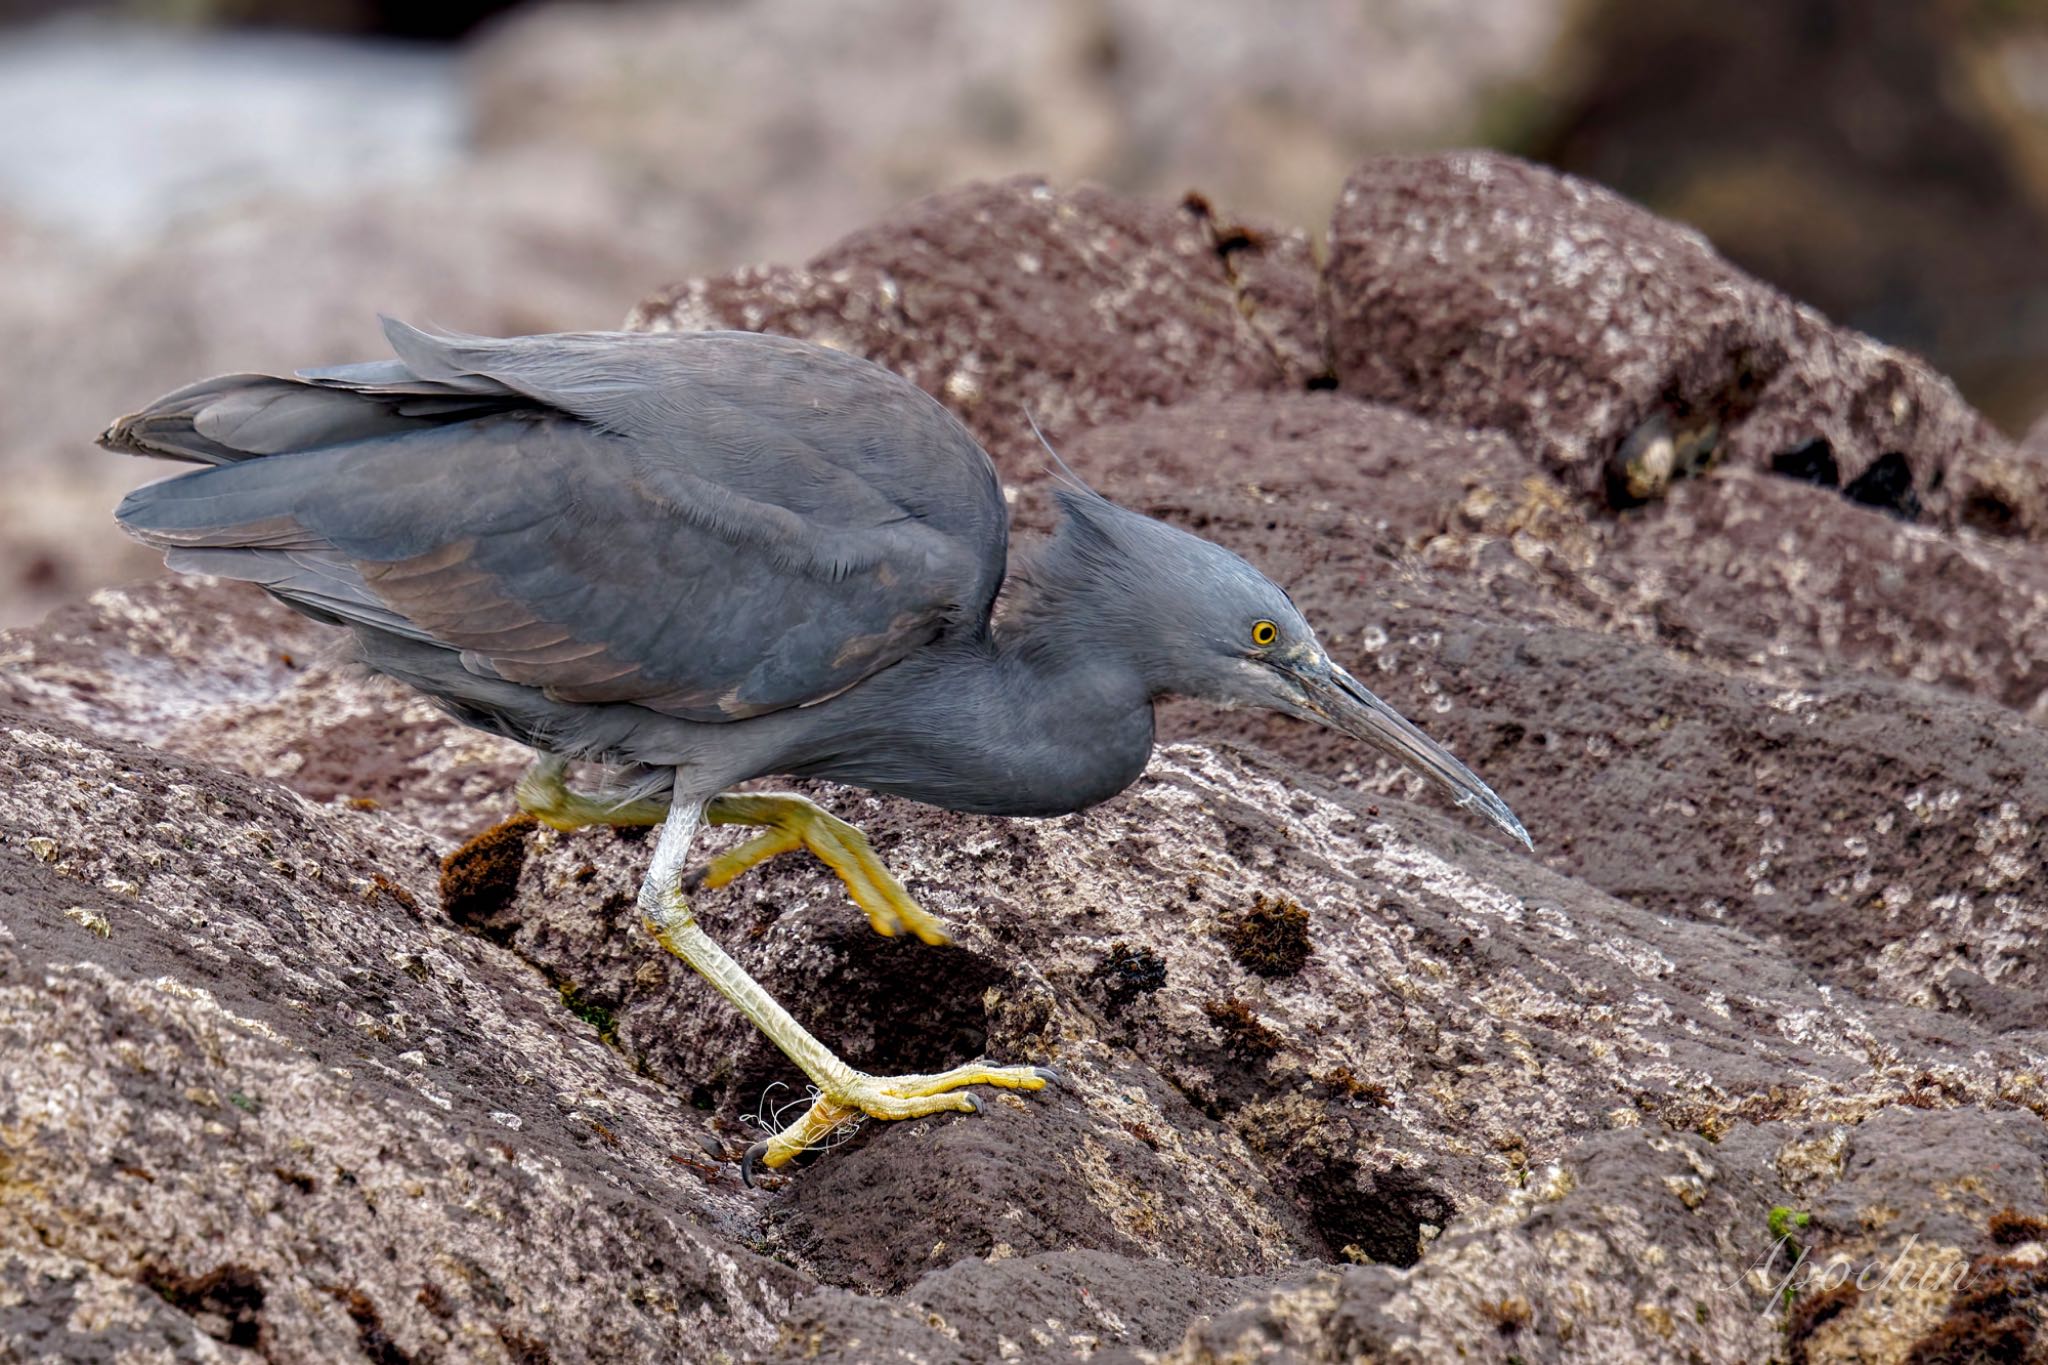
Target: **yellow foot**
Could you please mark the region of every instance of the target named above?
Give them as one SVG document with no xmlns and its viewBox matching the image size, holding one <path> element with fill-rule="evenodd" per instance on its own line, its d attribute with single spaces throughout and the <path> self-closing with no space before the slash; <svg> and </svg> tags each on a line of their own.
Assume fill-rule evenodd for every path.
<svg viewBox="0 0 2048 1365">
<path fill-rule="evenodd" d="M 972 1094 L 958 1093 L 963 1087 L 986 1084 L 1008 1089 L 1034 1091 L 1061 1081 L 1059 1073 L 1049 1068 L 1026 1066 L 996 1066 L 974 1063 L 931 1074 L 879 1078 L 855 1072 L 851 1083 L 829 1095 L 820 1095 L 801 1118 L 768 1139 L 754 1143 L 744 1155 L 742 1177 L 751 1186 L 757 1165 L 776 1170 L 825 1139 L 842 1124 L 862 1116 L 887 1120 L 913 1118 L 946 1111 L 981 1112 L 981 1101 Z"/>
<path fill-rule="evenodd" d="M 713 798 L 704 810 L 710 824 L 742 824 L 766 827 L 766 832 L 710 860 L 705 867 L 685 880 L 685 889 L 722 887 L 766 859 L 805 847 L 835 872 L 878 933 L 889 937 L 906 928 L 929 945 L 949 942 L 941 922 L 922 909 L 874 852 L 862 832 L 802 796 L 780 794 L 726 794 Z"/>
<path fill-rule="evenodd" d="M 662 824 L 669 812 L 668 804 L 648 801 L 608 802 L 571 789 L 566 782 L 567 762 L 554 756 L 544 756 L 521 777 L 515 788 L 515 800 L 522 810 L 557 830 L 572 830 L 592 825 L 647 826 Z"/>
</svg>

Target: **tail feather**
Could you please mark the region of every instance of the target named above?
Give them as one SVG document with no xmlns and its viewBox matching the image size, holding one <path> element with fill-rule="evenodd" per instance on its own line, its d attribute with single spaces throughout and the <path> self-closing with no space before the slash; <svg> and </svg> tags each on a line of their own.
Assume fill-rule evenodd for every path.
<svg viewBox="0 0 2048 1365">
<path fill-rule="evenodd" d="M 359 635 L 434 661 L 436 667 L 461 669 L 461 662 L 372 591 L 348 554 L 300 521 L 308 503 L 355 459 L 353 448 L 537 405 L 536 401 L 494 378 L 468 371 L 454 353 L 472 339 L 434 336 L 385 320 L 399 359 L 302 371 L 295 377 L 235 373 L 186 386 L 113 423 L 99 439 L 108 450 L 205 466 L 129 492 L 114 514 L 119 524 L 137 539 L 165 550 L 170 569 L 248 581 L 316 620 L 359 628 Z"/>
<path fill-rule="evenodd" d="M 244 459 L 142 486 L 129 493 L 115 511 L 116 522 L 140 541 L 166 549 L 188 547 L 311 550 L 331 548 L 326 541 L 299 526 L 292 509 L 302 490 L 303 468 L 290 456 L 273 461 Z"/>
<path fill-rule="evenodd" d="M 203 381 L 178 390 L 156 401 L 143 411 L 119 418 L 102 433 L 97 443 L 108 450 L 142 456 L 167 458 L 215 466 L 244 458 L 256 452 L 238 450 L 202 434 L 197 425 L 200 416 L 214 400 L 245 387 L 279 382 L 262 375 L 234 374 Z"/>
<path fill-rule="evenodd" d="M 533 401 L 499 380 L 465 371 L 448 350 L 463 338 L 439 339 L 386 318 L 386 327 L 402 359 L 306 370 L 291 378 L 249 373 L 231 374 L 191 384 L 112 424 L 99 438 L 101 446 L 118 452 L 214 465 L 393 436 L 528 404 Z"/>
</svg>

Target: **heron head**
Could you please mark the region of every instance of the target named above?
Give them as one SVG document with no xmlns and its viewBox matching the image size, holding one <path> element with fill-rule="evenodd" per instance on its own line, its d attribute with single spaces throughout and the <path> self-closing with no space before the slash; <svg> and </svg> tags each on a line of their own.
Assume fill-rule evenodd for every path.
<svg viewBox="0 0 2048 1365">
<path fill-rule="evenodd" d="M 1460 806 L 1473 806 L 1527 847 L 1529 836 L 1506 804 L 1473 772 L 1365 687 L 1332 658 L 1288 594 L 1238 555 L 1214 543 L 1110 503 L 1095 494 L 1061 493 L 1069 525 L 1063 529 L 1086 554 L 1098 584 L 1109 588 L 1096 599 L 1116 602 L 1117 632 L 1155 691 L 1199 698 L 1227 706 L 1257 706 L 1330 728 L 1365 742 L 1444 787 Z"/>
</svg>

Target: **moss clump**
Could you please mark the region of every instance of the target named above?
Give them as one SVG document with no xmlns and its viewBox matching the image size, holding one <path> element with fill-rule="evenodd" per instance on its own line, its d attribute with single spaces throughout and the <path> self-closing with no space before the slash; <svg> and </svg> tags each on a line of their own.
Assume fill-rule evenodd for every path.
<svg viewBox="0 0 2048 1365">
<path fill-rule="evenodd" d="M 1257 895 L 1251 908 L 1227 922 L 1220 933 L 1235 959 L 1248 970 L 1262 977 L 1277 978 L 1299 974 L 1310 956 L 1309 913 L 1296 902 L 1283 898 Z"/>
<path fill-rule="evenodd" d="M 1774 1241 L 1793 1240 L 1796 1247 L 1795 1230 L 1810 1225 L 1811 1214 L 1781 1205 L 1772 1207 L 1767 1217 L 1767 1227 Z"/>
<path fill-rule="evenodd" d="M 1332 1094 L 1352 1100 L 1366 1102 L 1385 1108 L 1393 1106 L 1390 1093 L 1384 1085 L 1376 1081 L 1362 1080 L 1347 1066 L 1338 1066 L 1318 1079 Z"/>
<path fill-rule="evenodd" d="M 1988 1229 L 1992 1240 L 1996 1245 L 2008 1247 L 2036 1241 L 2048 1242 L 2048 1221 L 2036 1216 L 2022 1214 L 2015 1208 L 2010 1206 L 1990 1216 Z"/>
<path fill-rule="evenodd" d="M 1529 1326 L 1534 1318 L 1533 1308 L 1525 1297 L 1518 1295 L 1511 1295 L 1496 1299 L 1482 1299 L 1478 1306 L 1483 1316 L 1492 1321 L 1502 1335 L 1512 1335 Z"/>
<path fill-rule="evenodd" d="M 1977 1362 L 2041 1360 L 2047 1342 L 2042 1323 L 2048 1316 L 2048 1266 L 2006 1258 L 1982 1258 L 1972 1264 L 1950 1304 L 1947 1317 L 1911 1348 L 1906 1358 L 1910 1365 L 1973 1365 Z"/>
<path fill-rule="evenodd" d="M 1166 983 L 1167 969 L 1164 960 L 1148 949 L 1134 948 L 1127 943 L 1118 941 L 1091 972 L 1089 977 L 1101 985 L 1112 1013 L 1119 1011 L 1138 996 L 1156 991 Z"/>
<path fill-rule="evenodd" d="M 367 895 L 384 897 L 409 912 L 419 914 L 418 900 L 408 890 L 380 872 L 373 874 Z"/>
<path fill-rule="evenodd" d="M 1860 1298 L 1860 1289 L 1851 1281 L 1799 1300 L 1788 1312 L 1786 1321 L 1787 1349 L 1791 1365 L 1807 1365 L 1809 1354 L 1807 1347 L 1810 1338 L 1821 1326 L 1853 1308 Z"/>
<path fill-rule="evenodd" d="M 619 1045 L 616 1017 L 610 1009 L 587 998 L 579 987 L 569 982 L 558 982 L 556 987 L 564 1006 L 573 1014 L 591 1026 L 597 1033 L 601 1041 L 616 1049 Z"/>
<path fill-rule="evenodd" d="M 1278 1053 L 1282 1045 L 1282 1038 L 1256 1016 L 1249 1003 L 1234 997 L 1227 1000 L 1206 1002 L 1203 1007 L 1205 1015 L 1222 1036 L 1228 1050 L 1240 1057 L 1251 1060 L 1264 1060 Z"/>
<path fill-rule="evenodd" d="M 509 928 L 495 922 L 495 917 L 513 901 L 526 855 L 526 839 L 539 823 L 531 816 L 522 814 L 511 818 L 475 836 L 443 859 L 439 887 L 443 911 L 455 922 L 500 938 L 509 934 Z"/>
</svg>

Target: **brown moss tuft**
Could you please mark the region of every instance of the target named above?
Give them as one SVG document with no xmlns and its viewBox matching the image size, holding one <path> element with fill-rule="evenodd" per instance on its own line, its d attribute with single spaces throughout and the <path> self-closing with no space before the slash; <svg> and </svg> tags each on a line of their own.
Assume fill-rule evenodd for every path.
<svg viewBox="0 0 2048 1365">
<path fill-rule="evenodd" d="M 1787 1348 L 1790 1365 L 1806 1365 L 1808 1360 L 1807 1343 L 1818 1328 L 1853 1308 L 1860 1298 L 1860 1291 L 1854 1282 L 1839 1285 L 1817 1294 L 1798 1299 L 1788 1312 L 1786 1322 Z"/>
<path fill-rule="evenodd" d="M 1492 1322 L 1503 1335 L 1513 1334 L 1530 1325 L 1534 1316 L 1532 1306 L 1524 1296 L 1511 1295 L 1496 1299 L 1481 1300 L 1478 1305 L 1482 1315 Z"/>
<path fill-rule="evenodd" d="M 1255 1060 L 1263 1060 L 1276 1054 L 1282 1046 L 1282 1038 L 1256 1016 L 1249 1003 L 1234 997 L 1223 1001 L 1211 1001 L 1204 1004 L 1204 1013 L 1222 1036 L 1227 1049 L 1240 1057 Z"/>
<path fill-rule="evenodd" d="M 431 1282 L 425 1282 L 416 1295 L 416 1302 L 434 1316 L 444 1321 L 453 1317 L 454 1311 L 445 1292 L 437 1285 Z"/>
<path fill-rule="evenodd" d="M 2016 1208 L 2009 1206 L 1991 1216 L 1988 1227 L 1992 1241 L 1999 1246 L 2009 1247 L 2035 1241 L 2048 1242 L 2048 1220 L 2037 1216 L 2021 1214 Z"/>
<path fill-rule="evenodd" d="M 1908 1365 L 1970 1365 L 1994 1361 L 2033 1361 L 2042 1359 L 2048 1340 L 2042 1332 L 2044 1311 L 2048 1311 L 2048 1264 L 2035 1264 L 2009 1258 L 1986 1257 L 1973 1263 L 1963 1284 L 1951 1300 L 1947 1318 L 1913 1345 L 1905 1358 Z"/>
<path fill-rule="evenodd" d="M 550 1365 L 552 1356 L 545 1344 L 537 1339 L 508 1326 L 500 1326 L 494 1329 L 513 1365 Z"/>
<path fill-rule="evenodd" d="M 1348 1066 L 1339 1066 L 1317 1079 L 1334 1095 L 1353 1100 L 1372 1103 L 1380 1107 L 1391 1107 L 1391 1094 L 1384 1085 L 1376 1081 L 1360 1080 Z"/>
<path fill-rule="evenodd" d="M 508 927 L 494 922 L 495 917 L 513 901 L 526 854 L 526 837 L 539 823 L 531 816 L 521 813 L 475 836 L 443 859 L 439 886 L 442 908 L 452 921 L 497 937 L 509 932 Z"/>
<path fill-rule="evenodd" d="M 1265 978 L 1291 977 L 1301 971 L 1311 953 L 1308 912 L 1296 902 L 1283 898 L 1257 895 L 1251 908 L 1225 923 L 1220 932 L 1235 959 L 1248 970 Z"/>
<path fill-rule="evenodd" d="M 367 895 L 381 895 L 411 913 L 418 914 L 420 909 L 416 896 L 380 872 L 373 874 Z"/>
</svg>

